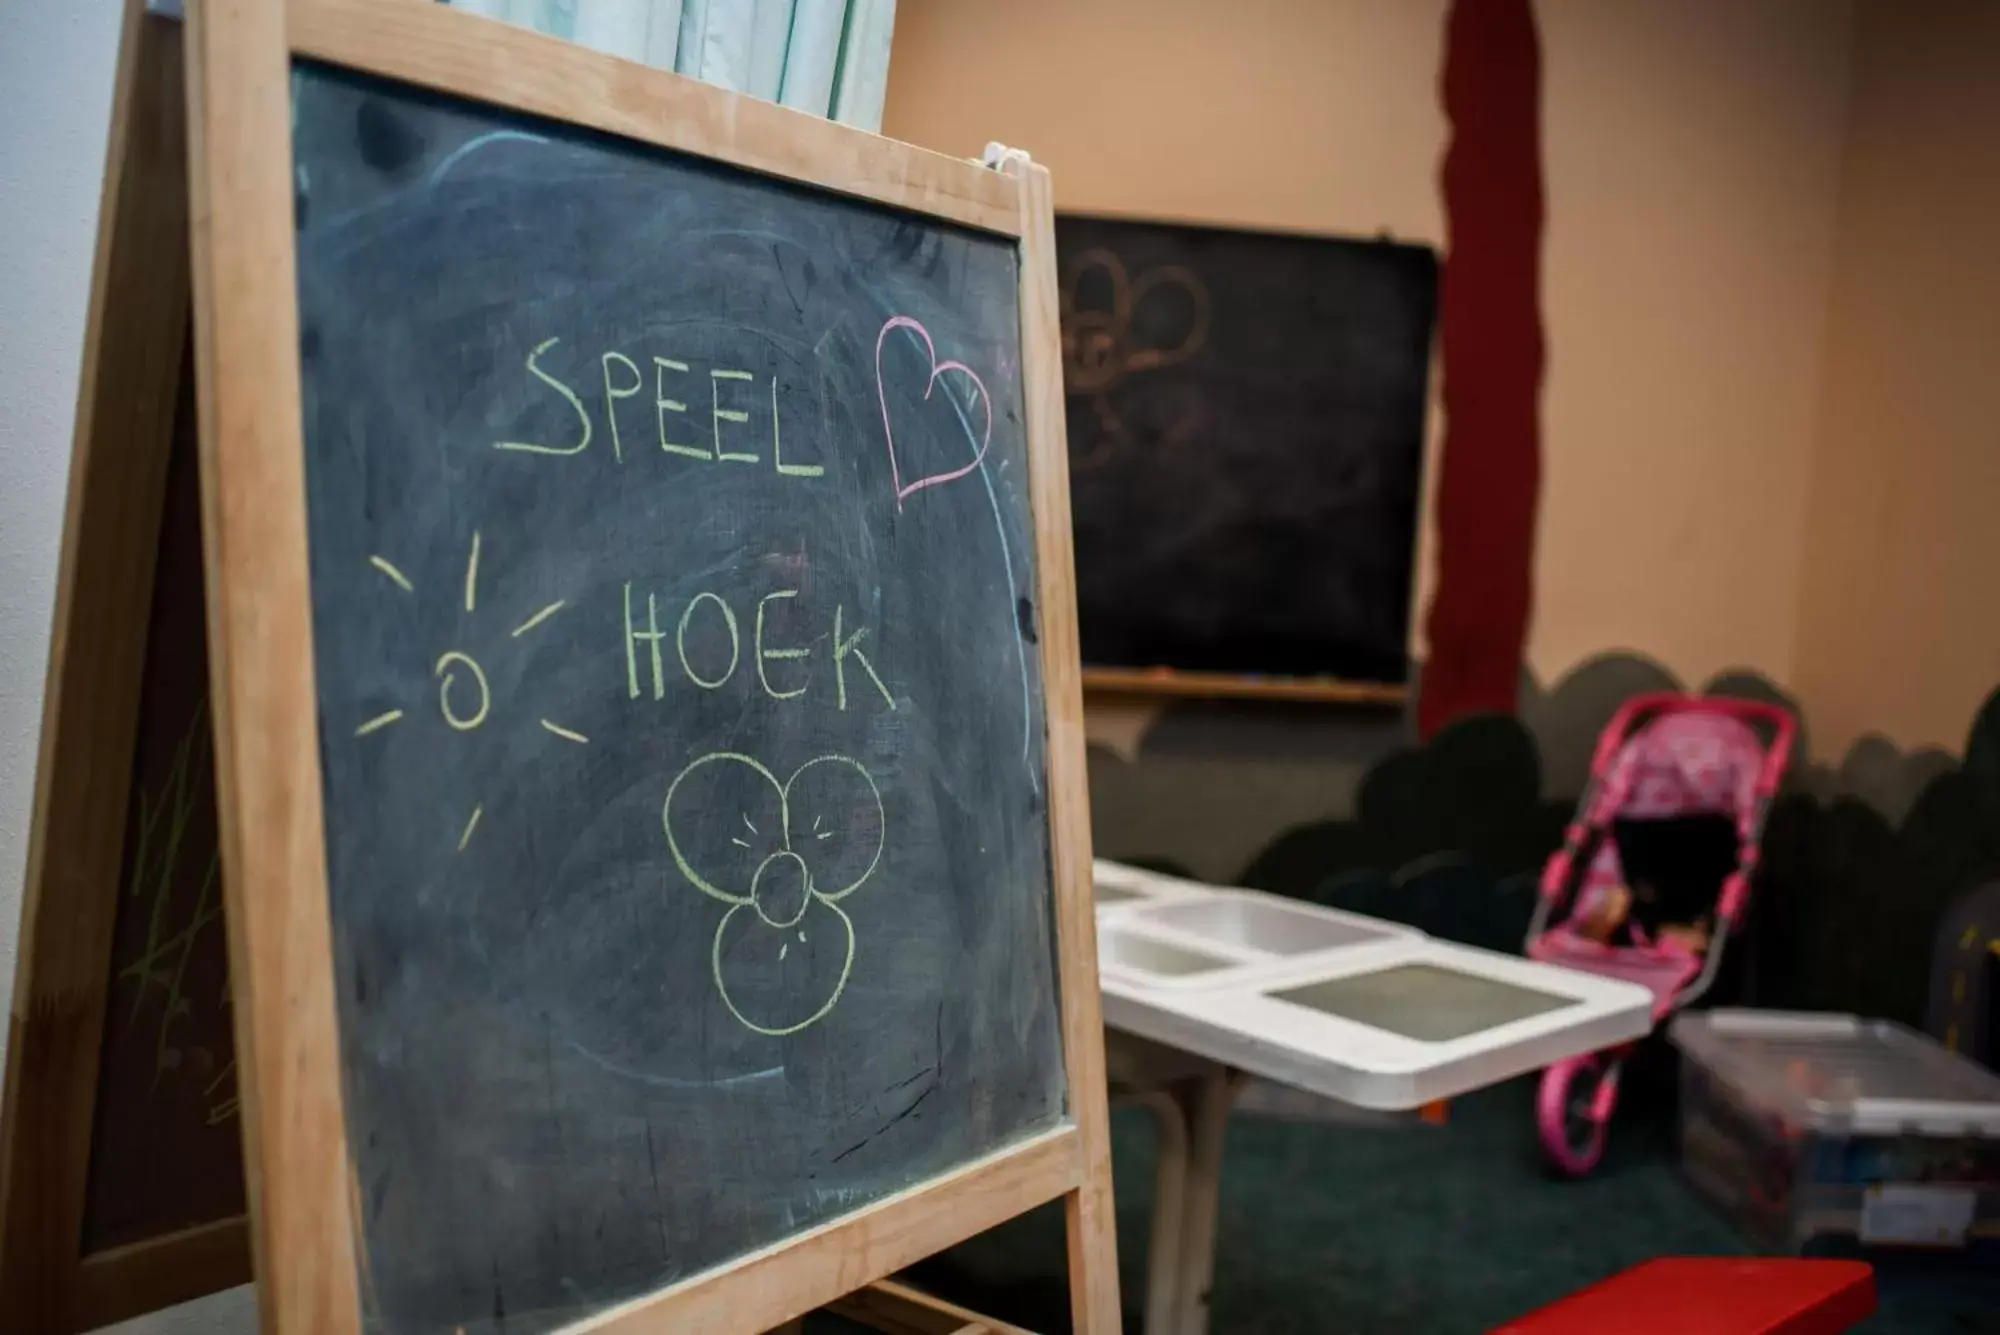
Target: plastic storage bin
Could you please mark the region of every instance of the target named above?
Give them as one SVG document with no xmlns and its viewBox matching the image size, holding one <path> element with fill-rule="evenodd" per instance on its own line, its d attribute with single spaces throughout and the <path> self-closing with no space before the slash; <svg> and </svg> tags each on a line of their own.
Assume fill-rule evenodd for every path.
<svg viewBox="0 0 2000 1335">
<path fill-rule="evenodd" d="M 2000 1273 L 2000 1078 L 1902 1026 L 1848 1015 L 1719 1009 L 1678 1015 L 1668 1033 L 1682 1053 L 1680 1143 L 1683 1172 L 1697 1191 L 1732 1218 L 1762 1251 L 1887 1257 L 1890 1250 L 1926 1249 L 1953 1269 Z"/>
</svg>

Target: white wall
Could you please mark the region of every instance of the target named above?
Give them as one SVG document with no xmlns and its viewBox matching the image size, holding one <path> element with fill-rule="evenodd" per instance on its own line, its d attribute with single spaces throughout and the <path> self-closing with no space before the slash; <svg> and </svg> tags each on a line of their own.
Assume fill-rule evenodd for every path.
<svg viewBox="0 0 2000 1335">
<path fill-rule="evenodd" d="M 0 137 L 0 979 L 11 996 L 52 604 L 121 11 L 120 0 L 0 0 L 0 81 L 10 113 Z M 243 1289 L 119 1327 L 120 1335 L 219 1335 L 256 1329 L 250 1290 Z"/>
<path fill-rule="evenodd" d="M 1652 653 L 1692 686 L 1733 667 L 1752 667 L 1781 685 L 1794 684 L 1793 640 L 1833 260 L 1854 15 L 1849 0 L 1616 0 L 1537 0 L 1545 60 L 1544 143 L 1547 203 L 1543 298 L 1549 357 L 1544 399 L 1544 467 L 1528 662 L 1545 683 L 1608 647 Z"/>
<path fill-rule="evenodd" d="M 12 979 L 55 573 L 118 28 L 118 0 L 70 0 L 62 4 L 10 3 L 0 7 L 0 79 L 11 113 L 0 137 L 0 978 Z"/>
<path fill-rule="evenodd" d="M 2000 218 L 2000 7 L 1987 0 L 1867 1 L 1856 40 L 1855 84 L 1845 156 L 1828 354 L 1822 379 L 1821 436 L 1805 551 L 1796 676 L 1818 747 L 1833 754 L 1867 732 L 1885 735 L 1905 749 L 1930 745 L 1958 751 L 1977 711 L 2000 677 L 2000 618 L 1994 615 L 1993 576 L 2000 563 L 2000 447 L 1994 424 L 2000 420 L 2000 268 L 1991 246 Z"/>
</svg>

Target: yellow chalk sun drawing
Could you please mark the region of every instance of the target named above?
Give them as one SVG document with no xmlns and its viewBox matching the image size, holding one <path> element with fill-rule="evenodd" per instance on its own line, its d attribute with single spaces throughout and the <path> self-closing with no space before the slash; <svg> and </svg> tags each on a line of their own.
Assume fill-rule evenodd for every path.
<svg viewBox="0 0 2000 1335">
<path fill-rule="evenodd" d="M 437 708 L 442 720 L 455 732 L 472 732 L 488 724 L 493 702 L 486 671 L 475 657 L 464 648 L 452 647 L 438 655 L 431 674 L 438 683 Z M 463 580 L 463 606 L 466 614 L 477 612 L 481 535 L 473 532 Z M 381 555 L 370 555 L 369 564 L 405 595 L 417 596 L 416 584 L 399 568 Z M 545 605 L 510 630 L 508 640 L 521 639 L 566 607 L 563 599 Z M 365 738 L 405 719 L 406 709 L 394 708 L 367 719 L 354 728 L 354 737 Z M 587 745 L 590 738 L 549 718 L 540 718 L 539 726 L 554 737 L 575 745 Z M 475 803 L 457 835 L 456 850 L 462 852 L 469 846 L 483 814 L 483 805 Z"/>
</svg>

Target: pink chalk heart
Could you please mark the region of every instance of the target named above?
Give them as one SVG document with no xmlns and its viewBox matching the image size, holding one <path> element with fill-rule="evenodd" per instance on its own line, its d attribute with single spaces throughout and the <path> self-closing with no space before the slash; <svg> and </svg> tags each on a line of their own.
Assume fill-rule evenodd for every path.
<svg viewBox="0 0 2000 1335">
<path fill-rule="evenodd" d="M 888 320 L 878 335 L 875 361 L 879 398 L 898 510 L 906 498 L 922 490 L 962 478 L 979 466 L 989 448 L 993 422 L 991 399 L 979 375 L 963 363 L 955 360 L 938 361 L 933 341 L 924 326 L 914 318 L 899 315 Z M 883 352 L 890 332 L 899 327 L 910 329 L 922 343 L 931 367 L 923 396 L 927 402 L 941 378 L 948 373 L 956 373 L 968 379 L 977 390 L 984 413 L 984 425 L 977 450 L 970 462 L 952 470 L 926 475 L 905 484 L 902 479 L 883 376 Z"/>
</svg>

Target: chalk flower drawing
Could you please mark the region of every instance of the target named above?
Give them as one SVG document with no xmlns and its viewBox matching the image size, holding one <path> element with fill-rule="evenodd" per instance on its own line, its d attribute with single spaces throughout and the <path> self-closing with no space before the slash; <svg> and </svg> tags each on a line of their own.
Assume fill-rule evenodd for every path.
<svg viewBox="0 0 2000 1335">
<path fill-rule="evenodd" d="M 879 788 L 865 767 L 849 757 L 828 754 L 804 763 L 782 782 L 761 761 L 736 752 L 714 752 L 695 759 L 670 784 L 661 816 L 675 866 L 692 887 L 730 907 L 716 927 L 711 958 L 718 993 L 734 1018 L 756 1033 L 778 1036 L 799 1032 L 824 1018 L 838 1002 L 851 973 L 856 949 L 853 922 L 839 904 L 866 883 L 879 863 L 885 843 L 885 814 Z M 793 946 L 826 941 L 830 934 L 841 956 L 830 987 L 810 969 L 781 969 Z M 749 1000 L 758 990 L 741 971 L 808 982 L 803 996 L 795 982 L 777 989 L 783 999 Z"/>
</svg>

